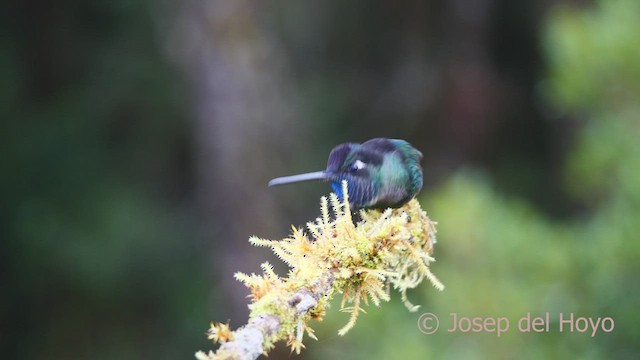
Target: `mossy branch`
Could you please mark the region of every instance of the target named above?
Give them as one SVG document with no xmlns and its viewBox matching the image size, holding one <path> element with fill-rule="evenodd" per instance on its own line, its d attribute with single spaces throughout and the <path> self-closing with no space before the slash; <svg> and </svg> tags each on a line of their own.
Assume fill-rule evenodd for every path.
<svg viewBox="0 0 640 360">
<path fill-rule="evenodd" d="M 419 285 L 425 277 L 440 291 L 445 287 L 431 272 L 428 265 L 435 260 L 432 256 L 436 232 L 435 225 L 421 208 L 417 200 L 413 199 L 399 209 L 375 210 L 360 210 L 361 221 L 354 225 L 348 199 L 346 182 L 342 182 L 344 198 L 342 203 L 334 193 L 329 197 L 334 216 L 330 215 L 329 202 L 325 196 L 321 200 L 321 217 L 307 224 L 308 233 L 294 227 L 291 236 L 281 241 L 266 240 L 253 237 L 249 240 L 253 245 L 268 247 L 289 266 L 290 270 L 286 277 L 278 277 L 269 263 L 262 263 L 262 275 L 237 273 L 235 277 L 250 289 L 252 301 L 249 307 L 251 311 L 248 324 L 232 332 L 227 324 L 213 323 L 208 331 L 208 338 L 221 344 L 220 348 L 207 354 L 201 351 L 196 353 L 196 359 L 255 359 L 261 354 L 267 354 L 279 340 L 286 340 L 292 351 L 299 353 L 304 346 L 302 342 L 305 331 L 312 338 L 317 339 L 308 324 L 311 319 L 321 321 L 334 294 L 343 293 L 341 310 L 352 313 L 349 321 L 338 333 L 343 336 L 354 326 L 363 304 L 368 305 L 369 299 L 378 307 L 381 301 L 390 301 L 389 284 L 401 293 L 401 299 L 410 311 L 415 311 L 419 308 L 408 301 L 406 291 Z"/>
</svg>

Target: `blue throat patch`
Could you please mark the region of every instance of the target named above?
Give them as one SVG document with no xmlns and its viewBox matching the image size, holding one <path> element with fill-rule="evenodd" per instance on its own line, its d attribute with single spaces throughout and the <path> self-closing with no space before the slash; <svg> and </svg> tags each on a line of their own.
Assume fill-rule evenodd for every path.
<svg viewBox="0 0 640 360">
<path fill-rule="evenodd" d="M 341 202 L 343 199 L 342 186 L 341 181 L 332 181 L 331 184 L 333 191 L 337 195 Z"/>
</svg>

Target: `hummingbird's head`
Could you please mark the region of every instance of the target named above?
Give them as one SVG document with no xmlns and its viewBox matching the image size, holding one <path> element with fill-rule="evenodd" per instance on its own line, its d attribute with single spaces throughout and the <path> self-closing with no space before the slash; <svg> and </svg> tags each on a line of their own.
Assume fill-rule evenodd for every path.
<svg viewBox="0 0 640 360">
<path fill-rule="evenodd" d="M 367 148 L 360 144 L 354 143 L 347 143 L 336 146 L 330 153 L 325 172 L 326 178 L 330 183 L 333 190 L 341 200 L 343 198 L 342 187 L 342 181 L 346 179 L 350 203 L 357 207 L 364 207 L 373 200 L 379 189 L 380 177 L 379 175 L 384 158 L 384 154 L 378 149 Z"/>
<path fill-rule="evenodd" d="M 422 157 L 421 153 L 404 140 L 376 138 L 362 144 L 352 143 L 341 144 L 332 149 L 328 159 L 326 169 L 322 171 L 273 179 L 269 182 L 269 186 L 309 180 L 322 180 L 329 181 L 334 192 L 342 199 L 342 181 L 346 179 L 350 204 L 355 208 L 373 208 L 396 207 L 401 206 L 415 196 L 422 186 L 422 171 L 419 162 Z"/>
</svg>

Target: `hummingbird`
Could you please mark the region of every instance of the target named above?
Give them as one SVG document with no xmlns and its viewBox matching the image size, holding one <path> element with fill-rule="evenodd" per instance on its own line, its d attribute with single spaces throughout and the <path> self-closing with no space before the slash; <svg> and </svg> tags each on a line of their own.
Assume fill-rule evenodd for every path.
<svg viewBox="0 0 640 360">
<path fill-rule="evenodd" d="M 375 138 L 362 143 L 345 143 L 335 146 L 330 153 L 325 170 L 276 178 L 269 181 L 268 187 L 304 181 L 317 180 L 328 181 L 339 199 L 343 201 L 342 181 L 346 180 L 350 205 L 354 208 L 370 208 L 379 209 L 401 207 L 414 197 L 421 190 L 423 183 L 423 175 L 420 163 L 423 154 L 413 147 L 409 142 L 399 139 Z"/>
</svg>

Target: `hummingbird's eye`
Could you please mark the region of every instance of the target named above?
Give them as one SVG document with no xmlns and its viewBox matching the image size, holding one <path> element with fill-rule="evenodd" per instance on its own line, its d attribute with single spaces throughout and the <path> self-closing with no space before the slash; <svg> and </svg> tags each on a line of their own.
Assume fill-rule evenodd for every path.
<svg viewBox="0 0 640 360">
<path fill-rule="evenodd" d="M 360 160 L 357 160 L 353 162 L 350 167 L 350 171 L 355 172 L 362 169 L 366 167 L 366 163 L 365 163 Z"/>
</svg>

